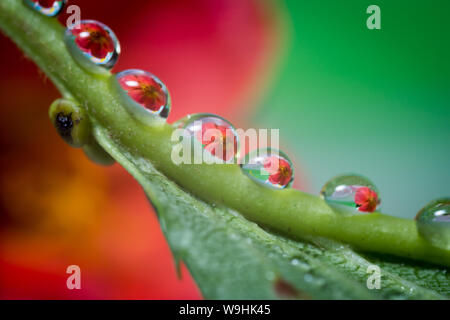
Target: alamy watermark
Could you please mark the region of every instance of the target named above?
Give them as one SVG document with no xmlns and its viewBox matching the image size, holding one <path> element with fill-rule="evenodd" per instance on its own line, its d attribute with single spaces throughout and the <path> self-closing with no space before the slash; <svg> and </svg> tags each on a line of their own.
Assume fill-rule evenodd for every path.
<svg viewBox="0 0 450 320">
<path fill-rule="evenodd" d="M 366 273 L 370 274 L 368 277 L 366 282 L 367 288 L 371 290 L 376 289 L 378 290 L 381 289 L 381 268 L 377 265 L 371 265 L 367 267 Z"/>
<path fill-rule="evenodd" d="M 81 288 L 81 270 L 79 266 L 77 265 L 71 265 L 67 267 L 66 272 L 66 273 L 71 275 L 66 279 L 66 285 L 69 290 L 73 290 L 75 289 L 80 290 Z"/>
<path fill-rule="evenodd" d="M 367 18 L 366 25 L 369 30 L 377 29 L 381 29 L 381 10 L 379 6 L 375 5 L 371 5 L 367 8 L 366 13 L 371 15 Z"/>
<path fill-rule="evenodd" d="M 175 165 L 188 164 L 258 164 L 258 159 L 268 156 L 279 156 L 279 129 L 235 129 L 231 127 L 226 128 L 218 126 L 208 128 L 202 120 L 192 122 L 194 123 L 187 128 L 178 128 L 174 130 L 171 137 L 171 141 L 174 142 L 171 153 L 171 160 Z M 256 152 L 255 156 L 249 158 L 246 151 L 251 151 Z M 273 165 L 278 165 L 274 160 Z M 266 147 L 270 145 L 270 149 Z"/>
<path fill-rule="evenodd" d="M 79 6 L 75 5 L 71 5 L 67 7 L 66 12 L 66 13 L 71 15 L 66 19 L 66 27 L 69 29 L 75 29 L 80 28 L 81 14 L 81 10 Z"/>
</svg>

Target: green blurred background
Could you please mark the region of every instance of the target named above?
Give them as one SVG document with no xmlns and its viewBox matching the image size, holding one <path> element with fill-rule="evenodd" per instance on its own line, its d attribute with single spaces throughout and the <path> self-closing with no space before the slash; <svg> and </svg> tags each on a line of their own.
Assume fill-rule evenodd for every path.
<svg viewBox="0 0 450 320">
<path fill-rule="evenodd" d="M 367 1 L 345 0 L 309 1 L 287 0 L 285 10 L 288 42 L 277 79 L 270 89 L 253 119 L 260 127 L 280 128 L 280 139 L 296 160 L 301 162 L 302 176 L 307 179 L 308 191 L 318 193 L 322 185 L 330 178 L 341 173 L 353 172 L 366 175 L 380 188 L 383 212 L 402 217 L 413 217 L 421 207 L 434 198 L 450 195 L 450 121 L 450 89 L 449 30 L 450 1 Z M 366 8 L 373 3 L 381 8 L 381 30 L 368 30 Z"/>
</svg>

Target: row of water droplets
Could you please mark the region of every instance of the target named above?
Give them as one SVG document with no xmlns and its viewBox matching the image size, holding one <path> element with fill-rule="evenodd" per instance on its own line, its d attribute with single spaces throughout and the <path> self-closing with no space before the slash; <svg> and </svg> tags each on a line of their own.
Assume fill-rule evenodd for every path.
<svg viewBox="0 0 450 320">
<path fill-rule="evenodd" d="M 105 25 L 95 20 L 84 20 L 66 29 L 64 38 L 69 51 L 77 63 L 89 72 L 99 75 L 106 74 L 116 63 L 120 54 L 120 44 L 113 31 Z M 164 83 L 154 75 L 143 70 L 131 69 L 116 74 L 113 80 L 124 105 L 129 112 L 141 120 L 166 119 L 170 111 L 170 95 Z M 332 179 L 325 184 L 320 193 L 321 197 L 331 206 L 344 215 L 351 215 L 372 213 L 378 209 L 381 202 L 378 190 L 372 182 L 363 176 L 355 175 L 342 175 Z M 211 155 L 226 161 L 237 156 L 239 148 L 239 140 L 234 127 L 230 122 L 216 115 L 208 114 L 188 115 L 177 122 L 177 126 L 184 128 L 199 142 L 204 150 L 210 151 Z M 248 152 L 241 165 L 242 172 L 259 184 L 275 189 L 283 189 L 291 186 L 294 176 L 293 165 L 288 156 L 280 151 L 267 148 Z M 446 249 L 450 249 L 450 197 L 429 202 L 416 216 L 417 228 L 419 234 L 434 245 Z M 58 15 L 66 4 L 66 0 L 24 0 L 26 4 L 43 15 L 51 17 Z M 221 137 L 204 135 L 211 128 L 221 133 Z M 221 144 L 223 153 L 215 154 L 217 144 Z"/>
</svg>

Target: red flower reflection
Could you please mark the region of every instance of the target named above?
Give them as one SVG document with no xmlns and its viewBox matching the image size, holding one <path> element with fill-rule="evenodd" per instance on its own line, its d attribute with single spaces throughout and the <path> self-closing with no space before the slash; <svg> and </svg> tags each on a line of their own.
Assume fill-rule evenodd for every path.
<svg viewBox="0 0 450 320">
<path fill-rule="evenodd" d="M 125 75 L 118 80 L 121 86 L 128 94 L 132 99 L 146 108 L 152 111 L 159 112 L 167 103 L 168 97 L 166 93 L 163 89 L 160 83 L 159 83 L 152 77 L 148 75 L 144 74 L 131 74 L 129 75 Z"/>
<path fill-rule="evenodd" d="M 378 196 L 376 192 L 371 189 L 367 187 L 361 187 L 357 189 L 355 196 L 355 203 L 359 211 L 366 212 L 371 212 L 375 211 L 376 208 L 378 203 Z"/>
<path fill-rule="evenodd" d="M 79 27 L 72 29 L 72 34 L 76 37 L 75 40 L 76 43 L 82 51 L 88 53 L 94 57 L 98 59 L 104 59 L 107 55 L 115 51 L 115 46 L 114 41 L 106 30 L 102 26 L 95 23 L 81 23 Z"/>
<path fill-rule="evenodd" d="M 207 151 L 208 151 L 213 155 L 225 161 L 228 161 L 233 158 L 237 151 L 237 141 L 233 131 L 230 126 L 218 125 L 214 123 L 210 122 L 202 122 L 202 129 L 200 133 L 199 131 L 197 137 Z M 230 151 L 232 148 L 233 152 Z"/>
<path fill-rule="evenodd" d="M 271 184 L 277 185 L 284 186 L 288 185 L 291 180 L 292 176 L 292 170 L 291 166 L 289 162 L 276 156 L 272 156 L 265 159 L 263 164 L 266 171 L 270 174 L 268 179 Z"/>
<path fill-rule="evenodd" d="M 39 4 L 41 7 L 46 8 L 51 8 L 53 7 L 55 3 L 60 2 L 62 1 L 60 0 L 33 0 L 33 2 Z"/>
</svg>

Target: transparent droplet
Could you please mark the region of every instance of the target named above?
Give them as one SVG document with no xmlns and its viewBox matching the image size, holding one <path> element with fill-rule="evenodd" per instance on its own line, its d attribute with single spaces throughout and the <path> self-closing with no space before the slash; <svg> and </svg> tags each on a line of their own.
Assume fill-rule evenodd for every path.
<svg viewBox="0 0 450 320">
<path fill-rule="evenodd" d="M 239 138 L 233 125 L 225 119 L 219 116 L 212 114 L 201 113 L 190 115 L 178 121 L 173 126 L 184 129 L 183 135 L 191 145 L 192 152 L 191 156 L 194 163 L 231 163 L 238 157 L 239 143 Z"/>
<path fill-rule="evenodd" d="M 269 148 L 262 148 L 250 152 L 243 158 L 240 165 L 243 172 L 252 179 L 257 182 L 266 186 L 276 189 L 282 189 L 290 186 L 294 178 L 293 164 L 292 163 L 286 154 L 278 150 Z"/>
<path fill-rule="evenodd" d="M 351 213 L 367 213 L 374 212 L 379 206 L 381 201 L 380 199 L 378 190 L 370 180 L 360 175 L 341 175 L 329 180 L 323 187 L 320 193 L 323 199 L 330 205 L 344 212 Z"/>
<path fill-rule="evenodd" d="M 70 53 L 73 57 L 82 67 L 91 72 L 98 74 L 107 73 L 116 63 L 120 54 L 120 44 L 114 32 L 107 26 L 95 20 L 83 20 L 78 23 L 73 25 L 66 29 L 65 36 L 65 41 Z"/>
<path fill-rule="evenodd" d="M 443 198 L 429 202 L 424 208 L 420 210 L 416 217 L 416 223 L 419 234 L 436 246 L 450 251 L 450 198 Z"/>
<path fill-rule="evenodd" d="M 115 78 L 120 93 L 125 105 L 131 113 L 137 116 L 142 120 L 148 119 L 148 115 L 155 115 L 165 119 L 168 117 L 170 110 L 170 96 L 168 90 L 162 81 L 152 74 L 142 70 L 132 69 L 118 73 Z M 152 116 L 150 120 L 155 119 Z"/>
<path fill-rule="evenodd" d="M 25 4 L 26 4 L 33 9 L 44 15 L 49 17 L 53 17 L 57 15 L 61 12 L 65 5 L 67 1 L 65 0 L 24 0 Z"/>
</svg>

